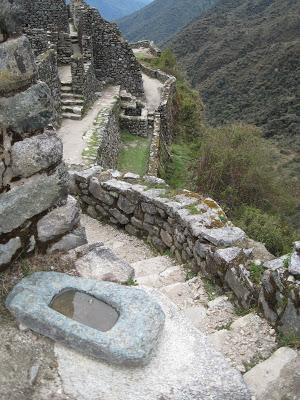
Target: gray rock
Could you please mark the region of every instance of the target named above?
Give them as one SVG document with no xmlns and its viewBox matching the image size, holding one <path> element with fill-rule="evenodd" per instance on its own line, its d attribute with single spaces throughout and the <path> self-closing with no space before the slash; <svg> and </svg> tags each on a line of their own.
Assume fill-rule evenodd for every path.
<svg viewBox="0 0 300 400">
<path fill-rule="evenodd" d="M 77 200 L 73 196 L 68 196 L 66 205 L 57 208 L 51 211 L 38 222 L 37 227 L 38 239 L 42 242 L 47 242 L 53 240 L 58 237 L 70 231 L 79 223 L 80 219 L 80 211 Z"/>
<path fill-rule="evenodd" d="M 122 368 L 104 363 L 100 363 L 85 357 L 58 344 L 54 347 L 57 358 L 64 391 L 70 395 L 81 400 L 101 399 L 110 400 L 215 400 L 250 400 L 250 395 L 240 373 L 231 367 L 220 353 L 214 350 L 203 333 L 194 328 L 173 303 L 161 294 L 153 290 L 146 290 L 161 306 L 166 316 L 165 326 L 159 343 L 148 365 L 134 369 Z"/>
<path fill-rule="evenodd" d="M 8 192 L 4 193 L 0 196 L 0 234 L 10 232 L 19 227 L 26 221 L 53 206 L 67 195 L 67 178 L 68 176 L 65 168 L 62 164 L 52 175 L 43 174 L 34 176 L 30 178 L 21 186 L 17 186 Z"/>
<path fill-rule="evenodd" d="M 27 135 L 43 128 L 44 128 L 53 121 L 55 114 L 54 104 L 49 87 L 44 83 L 40 82 L 32 86 L 25 91 L 12 97 L 5 98 L 5 97 L 0 98 L 0 124 L 25 137 Z"/>
<path fill-rule="evenodd" d="M 81 256 L 76 260 L 75 264 L 76 268 L 80 275 L 86 278 L 92 278 L 92 279 L 108 281 L 119 283 L 125 283 L 134 278 L 134 269 L 125 261 L 116 256 L 112 251 L 101 243 L 97 243 L 87 247 L 83 254 L 81 249 L 79 249 Z"/>
<path fill-rule="evenodd" d="M 36 76 L 36 67 L 29 40 L 24 36 L 23 36 L 7 41 L 0 46 L 0 96 L 26 87 L 33 82 Z"/>
<path fill-rule="evenodd" d="M 299 254 L 300 252 L 300 241 L 298 241 L 294 243 L 294 251 Z"/>
<path fill-rule="evenodd" d="M 268 359 L 258 364 L 244 375 L 245 381 L 249 387 L 252 394 L 256 400 L 279 400 L 284 398 L 288 399 L 292 399 L 292 397 L 286 397 L 286 385 L 281 385 L 281 389 L 277 396 L 270 395 L 270 388 L 272 392 L 273 386 L 276 386 L 281 376 L 289 366 L 291 362 L 297 358 L 297 352 L 287 347 L 281 347 Z M 298 373 L 296 370 L 292 371 L 292 377 L 296 377 Z M 300 389 L 300 375 L 298 375 L 299 384 L 299 391 Z"/>
<path fill-rule="evenodd" d="M 46 169 L 61 162 L 63 151 L 62 141 L 54 134 L 44 134 L 35 136 L 15 143 L 11 148 L 12 170 L 14 176 L 28 177 L 36 173 Z"/>
<path fill-rule="evenodd" d="M 266 262 L 262 265 L 267 269 L 274 270 L 280 269 L 284 267 L 285 262 L 289 257 L 288 255 L 284 255 L 284 256 Z"/>
<path fill-rule="evenodd" d="M 160 236 L 163 242 L 166 246 L 171 247 L 173 243 L 173 239 L 171 235 L 166 231 L 162 229 L 160 232 Z"/>
<path fill-rule="evenodd" d="M 56 252 L 65 252 L 74 249 L 87 243 L 86 233 L 84 227 L 78 227 L 68 234 L 66 235 L 60 240 L 52 245 L 46 252 L 50 254 Z"/>
<path fill-rule="evenodd" d="M 75 170 L 69 171 L 69 172 L 71 176 L 74 176 L 75 180 L 82 183 L 88 183 L 91 178 L 102 172 L 103 168 L 100 166 L 94 166 L 88 169 L 85 169 L 81 171 L 73 171 Z"/>
<path fill-rule="evenodd" d="M 293 301 L 289 298 L 284 312 L 280 320 L 280 324 L 279 329 L 282 332 L 286 335 L 289 335 L 300 336 L 300 316 L 299 307 L 296 307 Z"/>
<path fill-rule="evenodd" d="M 1 267 L 5 266 L 10 263 L 13 257 L 16 253 L 21 247 L 21 241 L 19 237 L 18 237 L 10 239 L 7 243 L 3 244 L 0 244 L 0 269 L 1 271 Z"/>
<path fill-rule="evenodd" d="M 125 179 L 134 180 L 140 179 L 140 175 L 129 172 L 125 174 L 124 174 L 123 178 Z"/>
<path fill-rule="evenodd" d="M 164 180 L 155 176 L 147 175 L 146 174 L 143 178 L 144 181 L 150 184 L 159 185 L 163 185 L 168 186 Z"/>
<path fill-rule="evenodd" d="M 240 304 L 245 308 L 249 308 L 254 303 L 256 294 L 255 288 L 253 284 L 249 278 L 249 273 L 243 265 L 238 265 L 240 266 L 229 268 L 227 271 L 225 277 L 225 282 L 228 286 L 233 292 L 237 298 Z"/>
<path fill-rule="evenodd" d="M 65 274 L 50 272 L 40 272 L 33 274 L 29 277 L 22 280 L 9 295 L 6 301 L 6 305 L 19 322 L 23 323 L 31 329 L 39 333 L 61 342 L 92 357 L 112 363 L 127 365 L 144 365 L 150 361 L 152 351 L 156 347 L 164 324 L 165 316 L 159 304 L 149 295 L 145 291 L 107 282 L 98 282 L 94 280 L 73 277 Z M 107 332 L 102 332 L 64 316 L 49 307 L 51 300 L 65 289 L 70 288 L 87 293 L 105 302 L 115 308 L 119 312 L 119 317 L 113 328 Z"/>
<path fill-rule="evenodd" d="M 113 216 L 121 225 L 125 225 L 129 223 L 129 219 L 125 216 L 117 209 L 116 208 L 114 209 L 109 209 L 109 211 Z"/>
<path fill-rule="evenodd" d="M 225 247 L 233 246 L 238 243 L 243 241 L 247 237 L 244 231 L 237 227 L 225 227 L 223 228 L 212 228 L 214 229 L 203 228 L 199 229 L 198 235 L 216 246 L 220 246 Z"/>
<path fill-rule="evenodd" d="M 288 268 L 289 272 L 293 275 L 300 275 L 300 254 L 295 250 L 292 254 L 289 260 L 289 264 Z"/>
<path fill-rule="evenodd" d="M 118 202 L 117 204 L 120 209 L 126 213 L 124 214 L 131 214 L 133 213 L 135 209 L 135 205 L 133 204 L 124 197 L 125 196 L 120 195 L 119 198 Z"/>
<path fill-rule="evenodd" d="M 91 178 L 89 188 L 90 193 L 97 199 L 98 199 L 102 202 L 108 205 L 113 205 L 115 199 L 111 196 L 104 190 L 102 188 L 97 178 Z"/>
</svg>

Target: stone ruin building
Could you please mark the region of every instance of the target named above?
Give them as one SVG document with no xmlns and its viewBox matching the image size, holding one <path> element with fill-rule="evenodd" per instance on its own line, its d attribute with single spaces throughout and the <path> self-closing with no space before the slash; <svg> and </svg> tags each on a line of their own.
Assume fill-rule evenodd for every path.
<svg viewBox="0 0 300 400">
<path fill-rule="evenodd" d="M 297 352 L 286 347 L 277 350 L 275 329 L 283 336 L 300 337 L 300 243 L 296 242 L 292 253 L 277 259 L 268 252 L 263 244 L 255 242 L 229 221 L 223 211 L 213 199 L 185 190 L 175 194 L 159 176 L 160 165 L 169 157 L 168 146 L 172 143 L 176 113 L 176 78 L 138 63 L 133 51 L 142 48 L 157 56 L 160 50 L 147 41 L 130 45 L 121 36 L 116 25 L 106 22 L 96 9 L 90 7 L 82 0 L 71 0 L 68 6 L 64 0 L 1 0 L 0 23 L 0 271 L 9 269 L 14 259 L 35 252 L 66 255 L 75 263 L 77 275 L 99 281 L 91 290 L 101 290 L 101 281 L 144 285 L 162 307 L 164 314 L 142 296 L 141 301 L 153 314 L 145 316 L 143 327 L 135 325 L 135 336 L 143 331 L 151 342 L 147 349 L 147 366 L 136 370 L 133 378 L 129 368 L 118 369 L 112 365 L 130 359 L 131 353 L 120 356 L 118 347 L 101 358 L 113 364 L 98 364 L 59 346 L 55 349 L 60 369 L 60 384 L 69 396 L 56 397 L 56 387 L 46 395 L 42 390 L 34 399 L 89 400 L 99 393 L 106 399 L 115 399 L 109 389 L 112 383 L 129 400 L 152 400 L 158 398 L 181 400 L 184 392 L 185 399 L 250 400 L 251 396 L 245 382 L 254 390 L 258 400 L 265 400 L 269 390 L 266 369 L 272 360 L 285 375 L 277 380 L 288 383 L 297 392 L 297 383 L 291 384 L 300 361 Z M 97 102 L 106 102 L 102 95 L 109 84 L 114 86 L 109 104 L 100 110 L 87 137 L 92 139 L 93 145 L 84 150 L 78 163 L 70 163 L 65 159 L 62 141 L 58 134 L 61 124 L 67 120 L 79 122 Z M 143 178 L 130 172 L 122 173 L 116 170 L 121 129 L 150 139 L 150 154 L 147 173 Z M 82 338 L 73 334 L 73 325 L 69 323 L 61 332 L 58 320 L 55 333 L 34 321 L 29 327 L 59 341 L 63 331 L 69 337 L 64 342 L 88 355 L 93 354 L 84 332 Z M 146 105 L 142 73 L 161 83 L 160 104 L 152 110 Z M 20 322 L 29 321 L 31 303 L 15 306 L 14 297 L 24 289 L 22 282 L 8 299 L 7 305 Z M 64 288 L 69 282 L 68 277 L 54 273 L 52 280 L 47 275 L 36 278 L 40 283 L 38 297 L 46 289 Z M 202 278 L 215 281 L 222 293 L 212 300 Z M 157 343 L 159 330 L 163 329 L 164 317 L 166 321 L 161 345 L 152 362 L 148 353 Z M 90 242 L 84 226 L 95 229 L 105 243 Z M 123 259 L 112 251 L 105 238 L 113 233 L 114 249 L 124 246 Z M 142 307 L 131 293 L 125 302 L 135 312 Z M 153 254 L 138 238 L 142 238 L 162 255 Z M 234 312 L 237 306 L 249 312 L 241 318 Z M 279 394 L 284 385 L 279 383 L 270 389 Z M 212 350 L 205 335 L 223 355 Z M 43 317 L 40 309 L 35 308 L 33 317 Z M 35 277 L 25 283 L 25 291 L 34 283 Z M 112 293 L 117 296 L 128 289 L 123 288 Z M 131 366 L 144 355 L 139 354 Z M 188 273 L 181 265 L 189 265 Z"/>
</svg>

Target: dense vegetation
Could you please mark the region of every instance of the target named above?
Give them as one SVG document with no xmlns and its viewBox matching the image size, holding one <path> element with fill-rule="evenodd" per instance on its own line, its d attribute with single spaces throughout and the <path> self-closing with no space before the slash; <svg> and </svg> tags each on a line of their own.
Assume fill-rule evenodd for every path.
<svg viewBox="0 0 300 400">
<path fill-rule="evenodd" d="M 125 0 L 88 0 L 88 3 L 92 6 L 98 9 L 103 17 L 108 20 L 115 20 L 123 17 L 132 13 L 148 4 L 152 0 L 129 0 L 131 1 Z"/>
<path fill-rule="evenodd" d="M 172 147 L 172 160 L 165 168 L 162 174 L 172 187 L 179 188 L 185 187 L 211 196 L 220 202 L 231 219 L 240 226 L 254 239 L 264 242 L 269 250 L 276 255 L 284 254 L 290 251 L 292 243 L 297 234 L 291 223 L 297 207 L 299 208 L 299 191 L 294 181 L 286 178 L 274 161 L 276 157 L 274 150 L 267 140 L 263 138 L 261 130 L 253 125 L 237 123 L 216 127 L 212 127 L 204 123 L 203 112 L 203 105 L 198 93 L 192 89 L 180 73 L 176 64 L 176 59 L 170 50 L 165 50 L 160 58 L 146 61 L 156 68 L 160 68 L 177 76 L 178 104 L 177 134 L 176 140 Z"/>
<path fill-rule="evenodd" d="M 242 121 L 255 124 L 263 129 L 265 137 L 272 137 L 288 146 L 291 153 L 289 163 L 296 156 L 300 159 L 300 99 L 299 94 L 300 72 L 300 0 L 223 0 L 214 8 L 188 25 L 167 44 L 175 53 L 179 63 L 183 66 L 193 87 L 199 90 L 206 106 L 206 114 L 211 124 L 215 125 L 237 121 Z M 300 167 L 293 172 L 299 175 Z"/>
<path fill-rule="evenodd" d="M 195 18 L 213 6 L 213 5 L 220 0 L 154 0 L 153 2 L 144 8 L 118 21 L 118 23 L 123 34 L 131 41 L 136 41 L 144 39 L 152 40 L 158 44 L 163 43 Z"/>
</svg>

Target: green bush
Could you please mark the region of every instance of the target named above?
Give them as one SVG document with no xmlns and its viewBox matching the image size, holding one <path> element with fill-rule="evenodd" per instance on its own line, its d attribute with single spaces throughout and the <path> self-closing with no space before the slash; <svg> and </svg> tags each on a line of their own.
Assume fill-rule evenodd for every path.
<svg viewBox="0 0 300 400">
<path fill-rule="evenodd" d="M 270 214 L 256 208 L 244 206 L 245 207 L 240 208 L 234 222 L 244 230 L 249 237 L 260 242 L 264 243 L 267 249 L 276 256 L 280 256 L 289 253 L 292 247 L 292 243 L 296 240 L 296 232 L 288 225 L 284 222 L 280 216 Z"/>
<path fill-rule="evenodd" d="M 221 202 L 231 210 L 234 210 L 242 205 L 253 206 L 268 211 L 287 210 L 294 205 L 291 189 L 287 186 L 287 182 L 280 177 L 274 166 L 272 151 L 263 137 L 260 130 L 254 126 L 240 123 L 214 128 L 207 128 L 202 135 L 197 165 L 195 172 L 197 176 L 197 189 L 201 192 L 207 193 Z"/>
</svg>

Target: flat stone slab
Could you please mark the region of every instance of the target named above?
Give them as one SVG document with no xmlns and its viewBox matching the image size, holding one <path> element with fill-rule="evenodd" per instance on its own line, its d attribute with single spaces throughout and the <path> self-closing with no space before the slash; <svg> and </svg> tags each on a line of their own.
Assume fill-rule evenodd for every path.
<svg viewBox="0 0 300 400">
<path fill-rule="evenodd" d="M 165 296 L 153 289 L 146 290 L 160 304 L 166 316 L 165 327 L 162 333 L 160 341 L 148 365 L 135 368 L 125 368 L 124 366 L 110 365 L 90 359 L 59 344 L 55 344 L 55 353 L 57 358 L 59 374 L 61 378 L 64 393 L 68 395 L 75 400 L 118 400 L 122 399 L 131 400 L 250 400 L 251 397 L 240 373 L 229 365 L 221 354 L 213 349 L 209 343 L 206 336 L 191 325 L 187 319 L 183 317 L 177 307 Z"/>
<path fill-rule="evenodd" d="M 87 278 L 118 283 L 125 283 L 134 278 L 134 269 L 124 260 L 116 256 L 112 250 L 101 243 L 94 243 L 79 248 L 75 250 L 75 257 L 77 257 L 75 264 L 76 269 L 82 277 Z"/>
<path fill-rule="evenodd" d="M 165 317 L 161 307 L 151 296 L 141 289 L 127 287 L 108 282 L 98 282 L 93 280 L 75 277 L 60 273 L 52 272 L 39 272 L 33 274 L 16 285 L 6 300 L 6 306 L 16 318 L 20 322 L 32 330 L 84 353 L 89 356 L 103 360 L 110 363 L 123 364 L 128 366 L 145 365 L 150 361 L 152 351 L 156 347 L 164 325 Z M 69 318 L 48 307 L 54 297 L 67 289 L 74 289 L 90 295 L 110 305 L 118 311 L 119 317 L 115 325 L 108 332 L 102 332 Z"/>
</svg>

